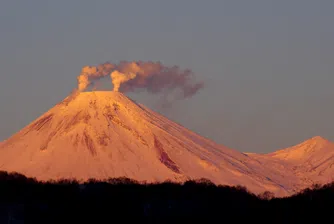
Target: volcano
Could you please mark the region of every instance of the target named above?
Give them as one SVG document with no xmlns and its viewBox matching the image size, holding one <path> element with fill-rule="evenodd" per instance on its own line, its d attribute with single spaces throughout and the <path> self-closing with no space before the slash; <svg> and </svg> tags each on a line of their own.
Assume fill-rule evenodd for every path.
<svg viewBox="0 0 334 224">
<path fill-rule="evenodd" d="M 176 181 L 205 178 L 217 184 L 246 186 L 250 190 L 257 193 L 269 190 L 278 195 L 285 195 L 290 193 L 294 190 L 291 184 L 282 185 L 283 180 L 294 180 L 295 176 L 286 174 L 285 176 L 266 170 L 260 162 L 250 156 L 218 144 L 195 133 L 136 102 L 119 92 L 99 91 L 83 92 L 66 98 L 41 116 L 8 139 L 0 145 L 0 169 L 10 172 L 18 172 L 30 177 L 34 177 L 40 180 L 74 179 L 83 181 L 93 178 L 98 180 L 107 178 L 126 177 L 140 181 L 153 182 L 159 182 L 167 180 Z"/>
</svg>

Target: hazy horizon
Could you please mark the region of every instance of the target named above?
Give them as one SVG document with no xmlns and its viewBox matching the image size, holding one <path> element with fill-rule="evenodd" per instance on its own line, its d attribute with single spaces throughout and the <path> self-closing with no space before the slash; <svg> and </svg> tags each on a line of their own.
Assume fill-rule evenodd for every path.
<svg viewBox="0 0 334 224">
<path fill-rule="evenodd" d="M 321 136 L 334 142 L 331 119 L 334 112 L 334 106 L 330 103 L 334 92 L 332 85 L 334 81 L 334 32 L 332 28 L 334 2 L 328 1 L 235 1 L 207 2 L 194 0 L 178 1 L 102 1 L 97 4 L 87 0 L 69 2 L 62 0 L 56 2 L 36 1 L 5 2 L 0 9 L 0 25 L 2 33 L 0 40 L 1 51 L 0 56 L 1 79 L 0 86 L 0 142 L 18 131 L 65 98 L 76 86 L 76 78 L 84 65 L 96 65 L 108 61 L 114 63 L 124 60 L 135 61 L 160 61 L 169 66 L 176 65 L 183 69 L 191 69 L 196 76 L 196 80 L 205 82 L 204 88 L 191 98 L 174 103 L 171 108 L 158 108 L 158 97 L 147 93 L 125 93 L 130 97 L 190 129 L 221 144 L 243 152 L 270 152 L 297 144 L 314 136 Z M 104 89 L 112 89 L 111 83 L 107 81 L 102 83 Z"/>
</svg>

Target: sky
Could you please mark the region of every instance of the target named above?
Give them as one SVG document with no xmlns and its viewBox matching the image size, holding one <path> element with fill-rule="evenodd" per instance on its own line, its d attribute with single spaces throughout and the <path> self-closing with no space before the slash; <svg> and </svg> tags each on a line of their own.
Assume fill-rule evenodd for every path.
<svg viewBox="0 0 334 224">
<path fill-rule="evenodd" d="M 59 0 L 55 1 L 47 0 L 3 0 L 0 9 L 0 141 L 6 139 L 34 120 L 67 96 L 76 86 L 76 78 L 84 65 L 96 65 L 107 61 L 116 62 L 123 60 L 159 61 L 171 66 L 177 65 L 181 68 L 192 70 L 196 76 L 196 80 L 205 82 L 205 87 L 191 98 L 176 102 L 169 108 L 162 109 L 157 106 L 160 97 L 143 92 L 127 94 L 132 98 L 203 136 L 231 148 L 245 152 L 266 153 L 294 145 L 314 136 L 321 136 L 334 142 L 333 120 L 334 108 L 333 100 L 334 92 L 334 31 L 333 27 L 334 15 L 334 1 L 294 0 L 222 0 L 218 1 L 184 0 L 121 0 Z"/>
</svg>

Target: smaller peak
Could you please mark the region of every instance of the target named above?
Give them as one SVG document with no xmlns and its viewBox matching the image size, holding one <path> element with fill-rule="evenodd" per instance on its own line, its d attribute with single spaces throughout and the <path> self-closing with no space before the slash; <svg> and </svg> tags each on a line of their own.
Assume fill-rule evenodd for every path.
<svg viewBox="0 0 334 224">
<path fill-rule="evenodd" d="M 321 136 L 315 136 L 310 139 L 319 140 L 327 140 Z"/>
<path fill-rule="evenodd" d="M 271 155 L 277 158 L 279 158 L 287 160 L 305 160 L 306 158 L 310 158 L 311 155 L 322 153 L 331 145 L 330 141 L 320 136 L 315 136 L 313 137 L 308 139 L 294 146 L 280 150 L 277 151 L 270 154 Z"/>
<path fill-rule="evenodd" d="M 307 142 L 322 143 L 324 143 L 329 142 L 329 141 L 321 136 L 315 136 L 305 141 Z"/>
<path fill-rule="evenodd" d="M 306 140 L 295 146 L 296 147 L 307 146 L 311 147 L 309 146 L 316 146 L 317 148 L 321 148 L 327 145 L 332 144 L 330 141 L 321 136 L 315 136 L 311 138 Z"/>
</svg>

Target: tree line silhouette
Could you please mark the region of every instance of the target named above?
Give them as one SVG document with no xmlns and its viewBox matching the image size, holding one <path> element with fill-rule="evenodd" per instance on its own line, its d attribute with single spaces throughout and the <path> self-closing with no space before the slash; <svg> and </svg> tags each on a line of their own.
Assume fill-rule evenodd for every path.
<svg viewBox="0 0 334 224">
<path fill-rule="evenodd" d="M 65 180 L 43 182 L 20 174 L 0 171 L 0 223 L 101 223 L 124 222 L 132 220 L 140 223 L 144 221 L 156 223 L 187 222 L 210 221 L 215 220 L 219 223 L 234 223 L 242 221 L 261 223 L 308 223 L 313 220 L 319 223 L 322 219 L 331 218 L 330 210 L 334 201 L 334 182 L 323 186 L 317 185 L 302 191 L 292 196 L 283 198 L 276 198 L 268 192 L 260 195 L 255 195 L 242 186 L 228 186 L 216 185 L 206 179 L 193 180 L 182 183 L 174 183 L 170 181 L 159 183 L 140 183 L 125 177 L 115 178 L 99 181 L 92 179 L 82 183 L 72 180 Z"/>
</svg>

